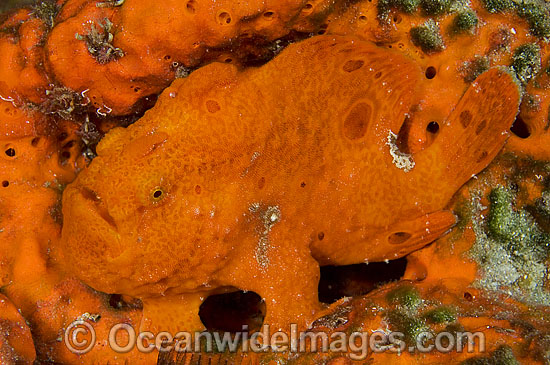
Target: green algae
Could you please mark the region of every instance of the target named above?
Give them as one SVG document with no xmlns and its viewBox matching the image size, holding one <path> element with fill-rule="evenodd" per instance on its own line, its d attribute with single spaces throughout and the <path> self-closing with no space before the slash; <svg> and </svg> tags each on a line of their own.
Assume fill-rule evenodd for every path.
<svg viewBox="0 0 550 365">
<path fill-rule="evenodd" d="M 532 43 L 528 43 L 519 47 L 514 51 L 511 68 L 515 73 L 517 77 L 523 84 L 527 84 L 532 79 L 541 71 L 541 51 L 539 46 Z"/>
<path fill-rule="evenodd" d="M 457 316 L 455 310 L 451 308 L 444 306 L 439 307 L 428 311 L 422 316 L 432 323 L 451 323 L 457 321 Z"/>
<path fill-rule="evenodd" d="M 446 13 L 449 11 L 452 1 L 450 0 L 422 0 L 420 4 L 424 14 L 430 16 L 441 15 Z"/>
<path fill-rule="evenodd" d="M 515 8 L 515 4 L 514 1 L 510 0 L 482 0 L 483 4 L 487 11 L 491 13 L 493 13 L 504 12 Z"/>
<path fill-rule="evenodd" d="M 419 47 L 426 53 L 433 53 L 442 51 L 445 47 L 443 39 L 441 35 L 439 27 L 435 21 L 430 19 L 422 25 L 411 28 L 410 33 L 412 40 L 415 45 Z"/>
<path fill-rule="evenodd" d="M 399 287 L 388 293 L 386 298 L 390 304 L 398 304 L 409 310 L 415 310 L 421 305 L 422 301 L 420 295 L 416 289 L 411 285 L 403 285 Z"/>
<path fill-rule="evenodd" d="M 390 8 L 394 8 L 404 13 L 410 14 L 416 12 L 422 0 L 382 0 L 378 2 L 378 8 L 379 14 L 385 14 Z"/>
<path fill-rule="evenodd" d="M 389 312 L 387 318 L 388 321 L 394 328 L 403 333 L 405 342 L 410 346 L 416 344 L 418 339 L 421 338 L 421 335 L 428 332 L 431 332 L 429 327 L 426 323 L 425 319 L 414 316 L 401 310 L 395 310 Z"/>
<path fill-rule="evenodd" d="M 534 304 L 550 304 L 550 292 L 545 289 L 545 283 L 548 279 L 546 266 L 550 255 L 550 235 L 541 228 L 527 209 L 515 207 L 516 193 L 513 188 L 498 186 L 493 189 L 489 195 L 490 205 L 486 223 L 481 219 L 473 219 L 473 228 L 477 238 L 469 253 L 480 266 L 480 277 L 475 281 L 475 286 L 489 291 L 502 293 L 513 297 L 521 301 Z M 482 211 L 484 207 L 478 206 L 478 210 Z"/>
<path fill-rule="evenodd" d="M 541 38 L 545 38 L 550 36 L 550 14 L 547 7 L 545 3 L 539 1 L 535 1 L 531 2 L 527 1 L 528 2 L 522 2 L 517 4 L 517 14 L 521 17 L 525 19 L 529 24 L 531 33 L 537 37 Z"/>
<path fill-rule="evenodd" d="M 479 356 L 471 358 L 461 362 L 461 365 L 518 365 L 520 364 L 514 355 L 513 350 L 509 346 L 505 345 L 501 345 L 488 357 Z"/>
<path fill-rule="evenodd" d="M 526 20 L 529 25 L 530 31 L 534 36 L 541 38 L 546 38 L 550 36 L 550 13 L 547 3 L 541 0 L 482 0 L 485 9 L 491 13 L 497 13 L 515 11 L 516 15 Z"/>
<path fill-rule="evenodd" d="M 462 33 L 470 31 L 476 27 L 478 23 L 478 18 L 476 13 L 471 9 L 466 9 L 457 13 L 453 20 L 452 31 L 456 33 Z"/>
<path fill-rule="evenodd" d="M 478 56 L 472 60 L 464 63 L 460 70 L 463 77 L 466 82 L 472 82 L 479 76 L 484 72 L 488 70 L 490 66 L 490 61 L 488 57 L 484 56 Z"/>
</svg>

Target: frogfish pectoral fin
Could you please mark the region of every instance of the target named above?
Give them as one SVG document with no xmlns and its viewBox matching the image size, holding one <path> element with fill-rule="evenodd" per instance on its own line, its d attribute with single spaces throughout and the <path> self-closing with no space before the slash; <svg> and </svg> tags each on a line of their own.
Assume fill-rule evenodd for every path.
<svg viewBox="0 0 550 365">
<path fill-rule="evenodd" d="M 513 123 L 518 112 L 521 99 L 521 90 L 514 76 L 505 70 L 498 68 L 493 68 L 478 77 L 467 90 L 447 119 L 440 128 L 438 135 L 431 146 L 414 156 L 417 169 L 434 174 L 434 178 L 438 178 L 437 173 L 441 175 L 436 183 L 446 185 L 448 190 L 454 192 L 474 175 L 478 173 L 490 163 L 502 148 L 508 136 L 508 130 Z"/>
<path fill-rule="evenodd" d="M 316 256 L 321 265 L 347 265 L 362 262 L 373 262 L 396 259 L 406 255 L 411 252 L 421 248 L 437 239 L 456 224 L 456 217 L 451 211 L 442 210 L 412 218 L 408 220 L 401 220 L 385 229 L 380 229 L 370 234 L 372 227 L 366 227 L 362 230 L 356 232 L 354 237 L 350 235 L 346 250 L 339 250 L 332 252 L 324 257 Z"/>
</svg>

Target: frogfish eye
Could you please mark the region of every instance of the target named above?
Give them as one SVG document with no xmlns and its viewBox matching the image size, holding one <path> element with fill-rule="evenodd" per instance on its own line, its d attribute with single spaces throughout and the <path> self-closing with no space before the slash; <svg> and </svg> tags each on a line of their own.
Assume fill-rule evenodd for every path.
<svg viewBox="0 0 550 365">
<path fill-rule="evenodd" d="M 161 201 L 164 197 L 165 196 L 165 192 L 159 187 L 158 187 L 154 189 L 153 190 L 151 194 L 151 199 L 154 201 L 152 202 L 157 202 Z"/>
</svg>

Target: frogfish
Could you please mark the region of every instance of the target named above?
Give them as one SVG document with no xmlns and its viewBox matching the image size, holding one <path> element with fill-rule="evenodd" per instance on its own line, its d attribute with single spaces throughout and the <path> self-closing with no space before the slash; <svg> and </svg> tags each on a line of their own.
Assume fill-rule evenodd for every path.
<svg viewBox="0 0 550 365">
<path fill-rule="evenodd" d="M 486 167 L 503 146 L 518 110 L 521 93 L 514 76 L 499 67 L 484 72 L 470 85 L 447 118 L 439 122 L 440 127 L 430 144 L 413 154 L 406 154 L 397 142 L 404 121 L 414 121 L 415 108 L 425 97 L 423 72 L 415 61 L 393 50 L 349 36 L 324 35 L 290 45 L 273 60 L 260 67 L 241 70 L 230 64 L 212 63 L 175 82 L 162 93 L 156 105 L 132 126 L 112 129 L 97 146 L 97 156 L 64 191 L 62 205 L 64 220 L 61 239 L 51 247 L 55 263 L 96 290 L 141 298 L 144 306 L 144 324 L 150 328 L 203 329 L 198 309 L 208 295 L 238 290 L 254 291 L 265 300 L 266 312 L 264 323 L 281 329 L 291 323 L 307 326 L 327 309 L 317 300 L 321 265 L 341 265 L 397 259 L 436 240 L 457 222 L 454 214 L 445 208 L 455 192 L 474 175 Z"/>
</svg>

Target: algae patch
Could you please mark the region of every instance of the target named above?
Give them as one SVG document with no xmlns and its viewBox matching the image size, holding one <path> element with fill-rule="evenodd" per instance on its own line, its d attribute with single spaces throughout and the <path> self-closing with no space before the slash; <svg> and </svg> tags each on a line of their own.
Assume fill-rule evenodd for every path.
<svg viewBox="0 0 550 365">
<path fill-rule="evenodd" d="M 386 299 L 389 305 L 385 313 L 385 321 L 390 326 L 391 330 L 400 332 L 404 335 L 403 340 L 409 346 L 416 346 L 420 343 L 416 341 L 429 342 L 432 337 L 443 331 L 450 332 L 460 332 L 464 330 L 458 319 L 457 311 L 453 308 L 431 300 L 423 299 L 417 289 L 412 284 L 402 284 L 388 293 L 387 292 Z"/>
<path fill-rule="evenodd" d="M 526 84 L 540 72 L 541 68 L 541 51 L 539 46 L 535 44 L 529 43 L 521 46 L 516 49 L 513 54 L 511 67 L 522 84 Z"/>
<path fill-rule="evenodd" d="M 526 20 L 529 25 L 530 30 L 533 35 L 540 38 L 546 38 L 550 36 L 550 12 L 547 3 L 541 0 L 482 0 L 483 4 L 487 11 L 491 13 L 498 13 L 514 11 L 520 17 Z"/>
<path fill-rule="evenodd" d="M 547 285 L 550 280 L 550 273 L 548 267 L 548 262 L 550 258 L 550 235 L 541 228 L 531 213 L 524 207 L 516 207 L 516 194 L 514 189 L 498 186 L 491 191 L 489 198 L 490 202 L 488 218 L 484 221 L 481 213 L 483 209 L 478 196 L 477 201 L 477 212 L 472 219 L 473 229 L 476 235 L 476 240 L 470 252 L 471 257 L 477 262 L 480 268 L 480 274 L 474 285 L 485 290 L 502 293 L 529 304 L 539 304 L 548 305 L 550 301 L 550 292 Z"/>
<path fill-rule="evenodd" d="M 511 347 L 507 345 L 501 345 L 489 356 L 481 356 L 473 357 L 462 362 L 461 361 L 461 365 L 483 365 L 488 364 L 511 365 L 519 365 L 520 363 L 516 358 Z"/>
<path fill-rule="evenodd" d="M 458 12 L 454 19 L 453 18 L 452 28 L 455 33 L 460 33 L 470 31 L 476 27 L 479 21 L 477 15 L 473 10 L 469 9 L 465 9 L 465 10 Z"/>
<path fill-rule="evenodd" d="M 411 28 L 410 33 L 412 40 L 413 44 L 422 49 L 425 53 L 429 54 L 439 52 L 445 50 L 445 45 L 440 31 L 439 26 L 432 18 L 422 25 Z"/>
</svg>

